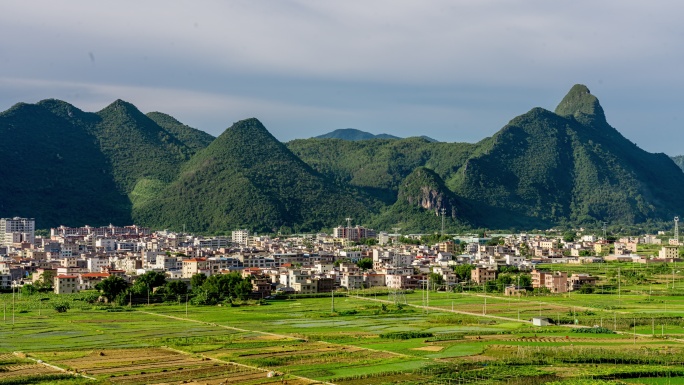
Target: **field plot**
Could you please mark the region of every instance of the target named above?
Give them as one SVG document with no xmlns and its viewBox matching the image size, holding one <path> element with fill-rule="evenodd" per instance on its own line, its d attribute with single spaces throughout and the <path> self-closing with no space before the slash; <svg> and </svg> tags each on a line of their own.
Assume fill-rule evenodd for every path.
<svg viewBox="0 0 684 385">
<path fill-rule="evenodd" d="M 156 348 L 143 348 L 141 349 L 116 349 L 76 352 L 44 352 L 36 354 L 36 358 L 47 360 L 57 365 L 98 379 L 109 383 L 130 385 L 178 382 L 192 383 L 201 380 L 203 384 L 217 383 L 264 384 L 274 380 L 267 377 L 267 371 L 250 368 L 203 358 L 195 357 L 168 349 Z"/>
<path fill-rule="evenodd" d="M 61 371 L 42 364 L 35 361 L 20 357 L 21 356 L 26 357 L 22 354 L 16 354 L 0 354 L 0 384 L 7 383 L 32 383 L 36 381 L 48 381 L 71 380 L 75 383 L 80 383 L 79 379 L 72 374 L 65 373 Z"/>
</svg>

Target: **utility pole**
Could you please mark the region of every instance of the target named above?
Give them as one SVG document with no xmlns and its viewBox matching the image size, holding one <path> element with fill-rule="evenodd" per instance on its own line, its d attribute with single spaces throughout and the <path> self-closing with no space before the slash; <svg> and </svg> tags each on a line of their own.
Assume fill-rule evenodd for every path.
<svg viewBox="0 0 684 385">
<path fill-rule="evenodd" d="M 188 293 L 186 293 L 185 312 L 186 318 L 188 318 Z"/>
<path fill-rule="evenodd" d="M 331 313 L 333 313 L 335 312 L 334 303 L 334 282 L 333 285 L 331 292 Z"/>
<path fill-rule="evenodd" d="M 15 322 L 15 281 L 12 281 L 12 323 L 14 326 Z"/>
<path fill-rule="evenodd" d="M 443 207 L 441 210 L 442 218 L 441 231 L 441 235 L 444 236 L 445 218 L 446 210 L 447 209 Z"/>
</svg>

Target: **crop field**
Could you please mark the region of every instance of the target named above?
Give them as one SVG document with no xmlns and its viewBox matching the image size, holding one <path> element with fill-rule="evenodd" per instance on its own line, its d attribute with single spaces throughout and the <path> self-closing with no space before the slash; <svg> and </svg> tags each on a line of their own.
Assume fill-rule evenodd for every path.
<svg viewBox="0 0 684 385">
<path fill-rule="evenodd" d="M 346 384 L 525 384 L 684 384 L 684 293 L 679 293 L 677 276 L 652 274 L 645 283 L 621 286 L 619 293 L 611 287 L 612 267 L 603 266 L 591 271 L 605 282 L 606 293 L 505 297 L 499 294 L 476 292 L 457 293 L 439 292 L 416 292 L 404 295 L 398 304 L 386 295 L 358 293 L 332 298 L 297 298 L 270 301 L 261 306 L 186 306 L 182 304 L 157 304 L 126 307 L 87 304 L 78 295 L 57 297 L 39 294 L 15 298 L 13 315 L 10 295 L 0 295 L 4 323 L 0 331 L 0 384 L 296 384 L 325 383 Z M 70 301 L 71 307 L 65 314 L 52 311 L 49 304 L 55 300 Z M 541 315 L 560 325 L 533 327 L 529 319 Z"/>
</svg>

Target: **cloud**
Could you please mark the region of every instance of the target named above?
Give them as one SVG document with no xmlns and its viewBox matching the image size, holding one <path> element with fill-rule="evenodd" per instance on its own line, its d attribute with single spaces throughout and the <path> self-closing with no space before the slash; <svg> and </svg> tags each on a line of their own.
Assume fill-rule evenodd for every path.
<svg viewBox="0 0 684 385">
<path fill-rule="evenodd" d="M 682 42 L 684 26 L 679 20 L 684 2 L 662 1 L 657 6 L 643 1 L 590 1 L 558 2 L 540 1 L 439 0 L 419 1 L 395 0 L 357 1 L 237 1 L 180 2 L 84 1 L 56 2 L 46 0 L 31 2 L 6 2 L 0 15 L 0 35 L 10 37 L 0 40 L 0 62 L 5 80 L 26 85 L 0 88 L 0 105 L 8 106 L 21 99 L 36 100 L 53 96 L 67 99 L 84 108 L 104 105 L 117 98 L 127 99 L 143 109 L 158 109 L 215 134 L 230 121 L 252 116 L 261 117 L 278 138 L 303 137 L 322 133 L 320 128 L 363 127 L 406 136 L 419 125 L 422 133 L 444 140 L 479 139 L 494 132 L 512 117 L 538 105 L 552 109 L 574 83 L 586 83 L 604 104 L 610 122 L 644 148 L 676 153 L 681 145 L 655 139 L 678 130 L 677 110 L 684 100 L 678 91 L 684 84 Z"/>
</svg>

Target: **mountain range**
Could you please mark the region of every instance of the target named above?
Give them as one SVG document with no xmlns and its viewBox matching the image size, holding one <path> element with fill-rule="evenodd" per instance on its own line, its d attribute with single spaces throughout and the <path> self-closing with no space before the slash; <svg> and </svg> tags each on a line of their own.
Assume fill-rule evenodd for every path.
<svg viewBox="0 0 684 385">
<path fill-rule="evenodd" d="M 382 138 L 356 130 L 341 130 L 316 138 L 279 143 L 256 118 L 238 121 L 216 138 L 160 112 L 142 113 L 132 104 L 118 100 L 98 112 L 86 112 L 60 100 L 46 100 L 33 104 L 19 103 L 0 114 L 0 181 L 0 217 L 25 216 L 36 218 L 37 227 L 125 224 L 133 222 L 155 228 L 185 229 L 196 232 L 223 233 L 240 227 L 262 232 L 314 231 L 343 224 L 348 216 L 356 222 L 381 229 L 401 227 L 403 231 L 434 232 L 443 224 L 448 231 L 474 227 L 531 229 L 562 225 L 594 225 L 600 222 L 631 224 L 672 219 L 684 205 L 684 173 L 669 156 L 645 152 L 609 125 L 598 99 L 583 85 L 575 85 L 553 112 L 537 107 L 515 118 L 495 134 L 476 143 L 437 142 L 426 138 Z"/>
<path fill-rule="evenodd" d="M 350 128 L 344 129 L 338 129 L 328 133 L 314 137 L 314 138 L 319 139 L 340 139 L 344 140 L 355 141 L 375 139 L 403 139 L 393 135 L 382 133 L 384 134 L 374 134 L 356 129 Z M 423 138 L 431 142 L 437 142 L 437 140 L 431 138 L 426 136 L 420 136 L 420 138 Z"/>
</svg>

